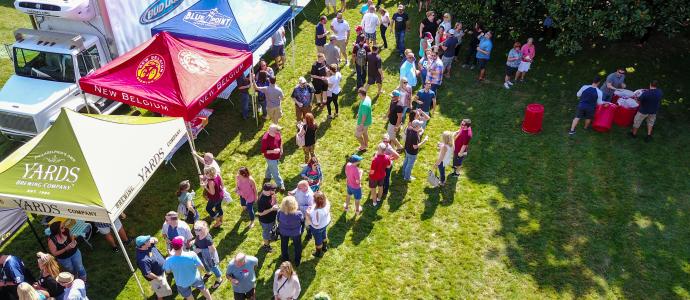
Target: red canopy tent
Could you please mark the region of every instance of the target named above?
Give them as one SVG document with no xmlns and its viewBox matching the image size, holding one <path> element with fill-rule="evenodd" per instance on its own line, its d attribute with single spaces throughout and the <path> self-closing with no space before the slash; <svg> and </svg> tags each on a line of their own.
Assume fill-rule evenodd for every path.
<svg viewBox="0 0 690 300">
<path fill-rule="evenodd" d="M 252 56 L 250 52 L 228 48 L 207 43 L 177 38 L 164 31 L 155 35 L 148 41 L 119 57 L 87 76 L 79 79 L 79 85 L 85 92 L 114 100 L 172 117 L 182 117 L 188 121 L 194 119 L 201 110 L 215 100 L 218 95 L 252 65 Z"/>
</svg>

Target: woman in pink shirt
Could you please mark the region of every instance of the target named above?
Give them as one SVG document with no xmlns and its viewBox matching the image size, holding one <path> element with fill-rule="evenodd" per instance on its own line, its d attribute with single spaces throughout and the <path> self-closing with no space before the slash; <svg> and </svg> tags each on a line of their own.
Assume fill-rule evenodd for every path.
<svg viewBox="0 0 690 300">
<path fill-rule="evenodd" d="M 524 78 L 525 74 L 529 71 L 531 64 L 534 59 L 536 53 L 535 48 L 533 42 L 533 38 L 528 38 L 527 42 L 522 46 L 521 51 L 522 60 L 519 65 L 516 73 L 515 80 L 516 81 L 524 82 Z"/>
<path fill-rule="evenodd" d="M 253 205 L 257 198 L 257 193 L 256 184 L 253 178 L 246 167 L 241 167 L 238 172 L 238 174 L 236 177 L 236 192 L 240 198 L 241 205 L 245 208 L 244 209 L 248 214 L 250 222 L 247 228 L 252 228 L 254 225 L 254 221 L 255 217 Z"/>
<path fill-rule="evenodd" d="M 347 194 L 346 201 L 344 204 L 344 210 L 346 213 L 349 209 L 350 198 L 353 197 L 355 198 L 355 212 L 358 216 L 362 209 L 360 203 L 362 196 L 361 183 L 361 179 L 363 171 L 359 168 L 359 164 L 363 158 L 358 155 L 353 155 L 348 158 L 348 162 L 346 165 L 345 169 L 347 188 Z"/>
</svg>

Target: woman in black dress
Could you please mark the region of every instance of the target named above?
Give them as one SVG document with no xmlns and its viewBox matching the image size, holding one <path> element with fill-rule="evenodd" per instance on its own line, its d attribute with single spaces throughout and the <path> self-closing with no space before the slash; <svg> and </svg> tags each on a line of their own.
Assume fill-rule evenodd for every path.
<svg viewBox="0 0 690 300">
<path fill-rule="evenodd" d="M 314 93 L 315 97 L 314 101 L 320 106 L 325 105 L 327 100 L 324 93 L 328 90 L 327 71 L 327 66 L 324 53 L 317 53 L 317 60 L 312 66 L 310 74 L 312 79 L 312 84 L 314 88 L 315 92 Z"/>
</svg>

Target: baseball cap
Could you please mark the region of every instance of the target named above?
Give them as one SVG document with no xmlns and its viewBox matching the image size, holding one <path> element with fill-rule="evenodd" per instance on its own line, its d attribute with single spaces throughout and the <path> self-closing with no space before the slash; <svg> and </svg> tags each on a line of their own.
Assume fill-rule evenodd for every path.
<svg viewBox="0 0 690 300">
<path fill-rule="evenodd" d="M 142 236 L 138 236 L 135 240 L 136 247 L 138 248 L 142 246 L 148 242 L 151 238 L 151 236 L 149 235 L 146 235 Z"/>
<path fill-rule="evenodd" d="M 359 162 L 360 161 L 364 159 L 361 156 L 357 155 L 353 155 L 351 156 L 350 157 L 348 161 L 351 163 Z"/>
<path fill-rule="evenodd" d="M 455 34 L 455 30 L 453 29 L 451 29 L 447 31 L 449 33 L 447 34 L 454 35 Z"/>
<path fill-rule="evenodd" d="M 419 120 L 415 120 L 412 122 L 412 126 L 415 127 L 421 127 L 424 123 L 423 121 Z"/>
<path fill-rule="evenodd" d="M 397 90 L 393 90 L 391 94 L 391 96 L 395 97 L 399 97 L 401 95 L 399 91 Z"/>
<path fill-rule="evenodd" d="M 180 236 L 176 236 L 178 237 L 173 238 L 171 242 L 171 245 L 173 249 L 178 250 L 182 248 L 184 244 L 184 238 Z"/>
<path fill-rule="evenodd" d="M 361 25 L 357 25 L 359 26 L 355 26 L 357 27 L 355 28 L 356 32 L 360 32 L 364 29 L 363 28 Z"/>
</svg>

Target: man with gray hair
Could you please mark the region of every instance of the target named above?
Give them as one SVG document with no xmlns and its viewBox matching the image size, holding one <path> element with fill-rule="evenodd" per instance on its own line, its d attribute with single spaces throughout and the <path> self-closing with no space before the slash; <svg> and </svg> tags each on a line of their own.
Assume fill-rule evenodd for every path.
<svg viewBox="0 0 690 300">
<path fill-rule="evenodd" d="M 256 268 L 258 264 L 258 258 L 239 252 L 236 255 L 233 261 L 229 263 L 226 272 L 226 277 L 231 283 L 233 288 L 234 298 L 236 300 L 254 300 L 256 296 L 255 294 L 256 280 Z"/>
<path fill-rule="evenodd" d="M 288 194 L 295 197 L 299 209 L 303 215 L 307 215 L 314 207 L 314 193 L 309 186 L 308 181 L 302 180 L 298 182 L 297 188 L 289 192 Z M 312 237 L 311 231 L 307 227 L 306 241 L 309 241 Z M 304 220 L 302 220 L 301 233 L 303 233 L 305 229 L 305 225 Z"/>
<path fill-rule="evenodd" d="M 283 152 L 282 140 L 280 133 L 282 127 L 276 124 L 271 124 L 268 130 L 261 139 L 261 151 L 267 162 L 267 168 L 265 174 L 265 181 L 268 182 L 273 178 L 281 191 L 285 191 L 284 183 L 278 168 L 278 164 Z"/>
<path fill-rule="evenodd" d="M 329 43 L 324 46 L 324 53 L 327 65 L 335 64 L 339 66 L 340 66 L 340 62 L 341 50 L 336 44 L 336 39 L 338 38 L 334 35 L 329 36 Z"/>
</svg>

